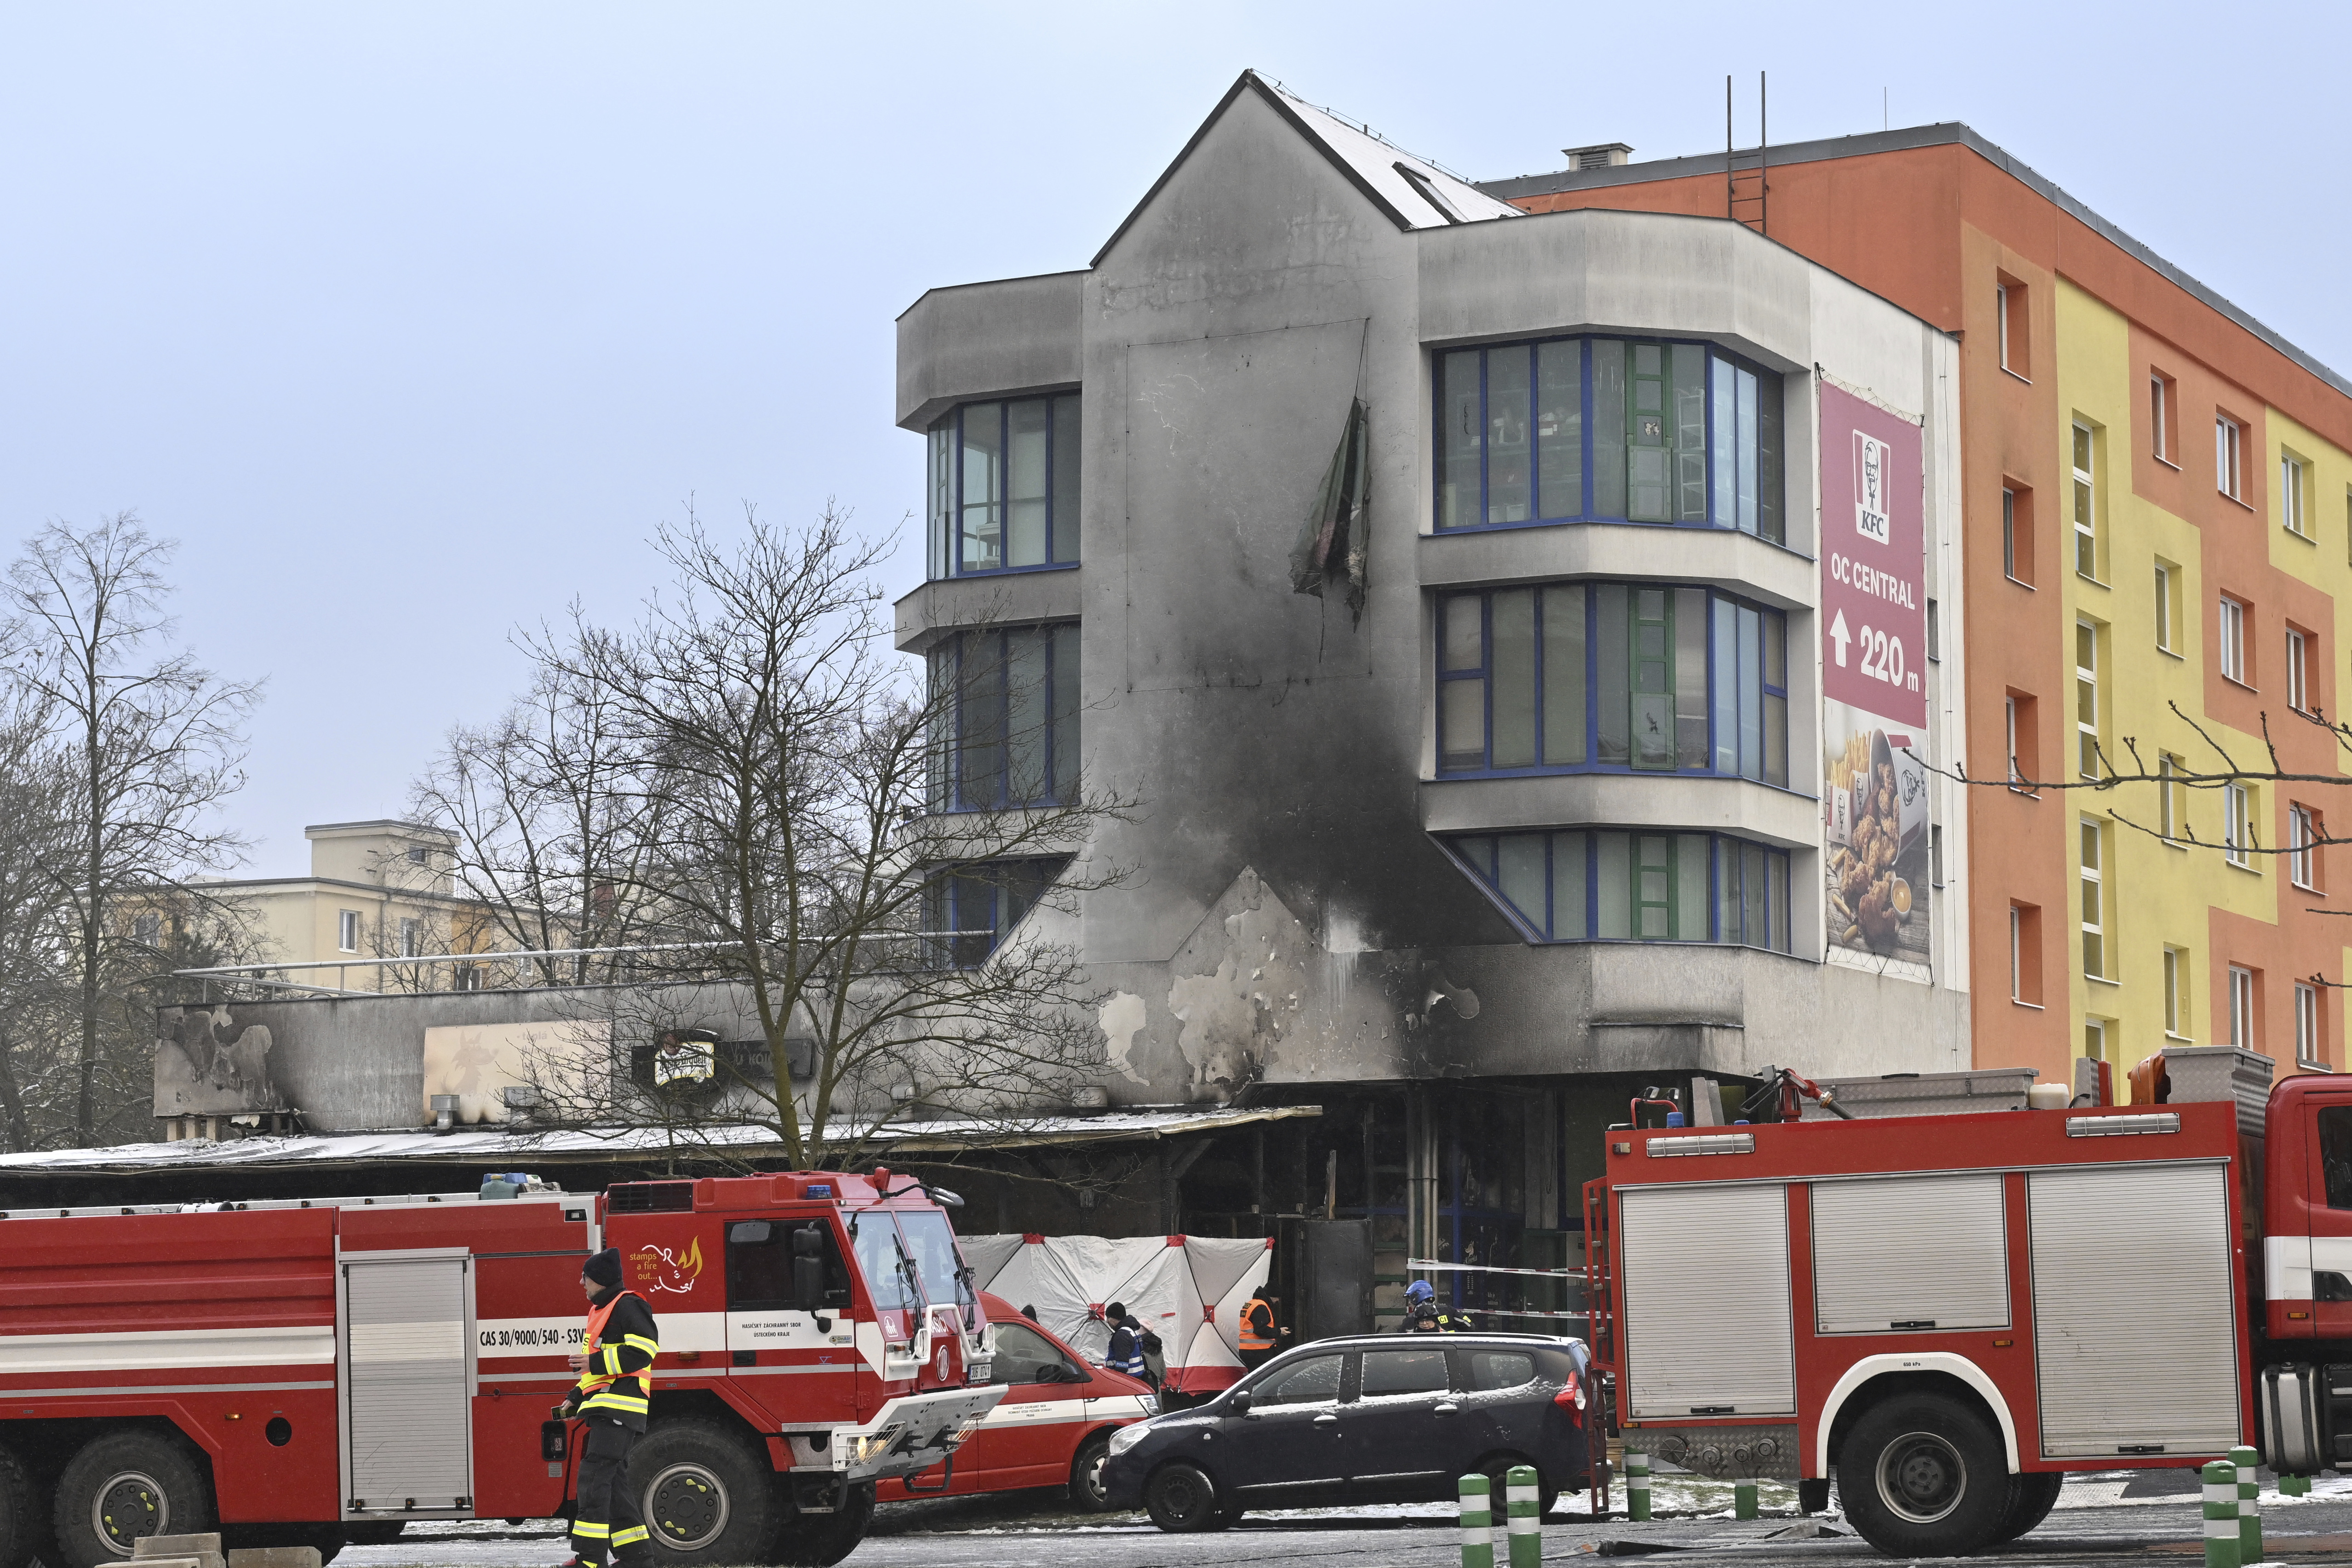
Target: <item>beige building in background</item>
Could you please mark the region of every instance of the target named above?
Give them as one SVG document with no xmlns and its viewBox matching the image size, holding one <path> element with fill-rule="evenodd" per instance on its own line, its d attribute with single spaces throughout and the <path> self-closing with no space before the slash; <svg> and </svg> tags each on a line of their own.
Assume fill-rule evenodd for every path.
<svg viewBox="0 0 2352 1568">
<path fill-rule="evenodd" d="M 388 988 L 374 960 L 499 948 L 487 905 L 455 894 L 450 871 L 450 835 L 428 825 L 389 819 L 310 826 L 304 830 L 312 848 L 309 877 L 214 879 L 202 883 L 205 891 L 233 907 L 257 940 L 267 963 L 289 964 L 348 961 L 353 965 L 339 979 L 331 973 L 310 976 L 334 988 L 373 991 Z M 423 982 L 435 989 L 464 984 L 443 973 Z"/>
</svg>

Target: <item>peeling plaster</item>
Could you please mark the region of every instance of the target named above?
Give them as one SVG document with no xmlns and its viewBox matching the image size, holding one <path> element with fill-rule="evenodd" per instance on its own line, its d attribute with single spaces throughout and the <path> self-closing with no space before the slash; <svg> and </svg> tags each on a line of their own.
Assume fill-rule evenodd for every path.
<svg viewBox="0 0 2352 1568">
<path fill-rule="evenodd" d="M 1314 944 L 1306 928 L 1249 868 L 1244 868 L 1213 906 L 1178 956 L 1169 994 L 1169 1008 L 1181 1024 L 1178 1045 L 1191 1070 L 1190 1092 L 1195 1100 L 1228 1101 L 1242 1087 L 1265 1075 L 1277 1060 L 1286 1037 L 1303 1025 L 1302 1000 L 1314 990 L 1308 967 Z"/>
<path fill-rule="evenodd" d="M 1098 1025 L 1108 1039 L 1108 1058 L 1129 1081 L 1148 1086 L 1148 1079 L 1135 1068 L 1130 1057 L 1136 1036 L 1144 1029 L 1148 1016 L 1147 1004 L 1142 996 L 1129 992 L 1116 992 L 1098 1010 Z"/>
</svg>

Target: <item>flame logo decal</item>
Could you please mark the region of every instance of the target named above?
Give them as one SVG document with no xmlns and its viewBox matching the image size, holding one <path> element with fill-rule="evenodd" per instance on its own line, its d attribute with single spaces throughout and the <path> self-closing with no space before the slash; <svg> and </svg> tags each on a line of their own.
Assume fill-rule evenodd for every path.
<svg viewBox="0 0 2352 1568">
<path fill-rule="evenodd" d="M 650 1294 L 658 1293 L 690 1294 L 705 1266 L 698 1236 L 692 1240 L 682 1257 L 667 1247 L 649 1244 L 632 1256 L 635 1286 Z"/>
</svg>

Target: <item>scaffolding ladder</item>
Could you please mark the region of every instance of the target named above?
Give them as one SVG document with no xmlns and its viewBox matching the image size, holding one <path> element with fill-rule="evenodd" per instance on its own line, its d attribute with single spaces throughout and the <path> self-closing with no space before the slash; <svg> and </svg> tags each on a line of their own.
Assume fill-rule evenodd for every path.
<svg viewBox="0 0 2352 1568">
<path fill-rule="evenodd" d="M 1759 72 L 1759 143 L 1751 149 L 1736 149 L 1733 124 L 1733 78 L 1726 76 L 1726 149 L 1727 216 L 1760 234 L 1769 233 L 1769 126 L 1765 73 Z"/>
</svg>

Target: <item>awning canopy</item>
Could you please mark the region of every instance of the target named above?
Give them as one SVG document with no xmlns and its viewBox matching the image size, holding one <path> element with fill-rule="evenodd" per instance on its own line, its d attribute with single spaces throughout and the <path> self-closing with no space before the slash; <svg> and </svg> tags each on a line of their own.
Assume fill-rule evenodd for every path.
<svg viewBox="0 0 2352 1568">
<path fill-rule="evenodd" d="M 391 1162 L 476 1164 L 559 1159 L 567 1163 L 639 1163 L 650 1157 L 707 1154 L 736 1159 L 781 1158 L 782 1145 L 771 1130 L 756 1126 L 700 1127 L 685 1135 L 663 1128 L 614 1128 L 538 1132 L 472 1130 L 243 1138 L 217 1142 L 188 1141 L 0 1155 L 0 1175 L 152 1173 L 168 1170 L 331 1168 Z M 894 1155 L 1161 1140 L 1223 1131 L 1252 1123 L 1321 1115 L 1319 1105 L 1244 1109 L 1155 1108 L 1056 1117 L 1014 1123 L 964 1120 L 896 1124 L 870 1133 L 868 1148 Z"/>
</svg>

